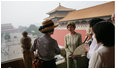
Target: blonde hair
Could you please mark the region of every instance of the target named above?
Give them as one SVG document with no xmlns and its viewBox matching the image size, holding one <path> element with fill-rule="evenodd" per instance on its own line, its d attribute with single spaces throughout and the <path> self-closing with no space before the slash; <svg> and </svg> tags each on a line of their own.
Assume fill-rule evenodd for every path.
<svg viewBox="0 0 118 69">
<path fill-rule="evenodd" d="M 75 29 L 76 27 L 74 22 L 68 22 L 67 26 L 67 30 L 69 25 L 70 27 L 70 25 L 74 27 Z"/>
</svg>

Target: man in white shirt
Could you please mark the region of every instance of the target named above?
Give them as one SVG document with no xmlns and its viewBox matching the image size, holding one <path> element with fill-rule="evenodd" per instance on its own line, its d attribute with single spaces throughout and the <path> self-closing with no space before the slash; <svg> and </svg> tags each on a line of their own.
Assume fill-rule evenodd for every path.
<svg viewBox="0 0 118 69">
<path fill-rule="evenodd" d="M 94 36 L 92 36 L 92 40 L 93 39 L 91 44 L 90 47 L 90 48 L 87 54 L 87 58 L 90 59 L 93 52 L 99 48 L 99 45 L 96 40 Z"/>
<path fill-rule="evenodd" d="M 95 50 L 90 59 L 89 64 L 89 68 L 114 68 L 115 66 L 115 27 L 111 22 L 107 22 L 103 21 L 105 22 L 100 22 L 95 25 L 94 25 L 93 29 L 95 38 L 96 38 L 98 44 L 99 43 L 100 44 L 99 48 L 96 50 Z"/>
<path fill-rule="evenodd" d="M 87 58 L 90 59 L 94 51 L 98 49 L 99 47 L 99 45 L 96 40 L 94 36 L 92 35 L 92 44 L 91 42 L 90 46 L 87 44 L 84 45 L 85 49 L 88 51 L 87 54 Z M 93 33 L 93 26 L 99 22 L 104 21 L 103 19 L 98 18 L 94 18 L 91 20 L 90 21 L 89 26 L 90 24 L 90 29 L 91 33 Z"/>
</svg>

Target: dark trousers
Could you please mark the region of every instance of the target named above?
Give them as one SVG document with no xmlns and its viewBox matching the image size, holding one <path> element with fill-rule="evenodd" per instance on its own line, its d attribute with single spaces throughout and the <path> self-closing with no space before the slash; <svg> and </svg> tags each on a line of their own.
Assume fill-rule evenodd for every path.
<svg viewBox="0 0 118 69">
<path fill-rule="evenodd" d="M 77 67 L 80 68 L 88 68 L 89 63 L 89 59 L 85 56 L 77 56 L 77 60 L 76 58 L 77 62 Z"/>
<path fill-rule="evenodd" d="M 55 59 L 48 61 L 43 61 L 43 68 L 56 68 L 56 66 Z"/>
</svg>

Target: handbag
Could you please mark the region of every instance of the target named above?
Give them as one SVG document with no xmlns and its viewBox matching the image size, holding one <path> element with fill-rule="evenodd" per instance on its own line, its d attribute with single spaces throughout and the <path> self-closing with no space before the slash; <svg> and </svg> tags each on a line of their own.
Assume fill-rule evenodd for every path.
<svg viewBox="0 0 118 69">
<path fill-rule="evenodd" d="M 32 62 L 32 68 L 42 68 L 43 66 L 43 62 L 39 57 L 35 57 L 33 61 Z"/>
</svg>

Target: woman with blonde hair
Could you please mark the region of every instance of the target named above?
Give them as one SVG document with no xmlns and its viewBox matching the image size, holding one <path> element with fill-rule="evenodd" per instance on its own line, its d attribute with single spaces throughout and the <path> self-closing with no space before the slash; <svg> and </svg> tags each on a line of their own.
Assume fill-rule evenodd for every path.
<svg viewBox="0 0 118 69">
<path fill-rule="evenodd" d="M 75 32 L 75 28 L 76 28 L 75 23 L 73 23 L 72 22 L 67 24 L 67 28 L 70 33 L 65 36 L 65 50 L 66 50 L 66 57 L 67 57 L 67 66 L 68 68 L 71 68 L 71 67 L 77 67 L 77 63 L 75 59 L 77 57 L 73 55 L 74 50 L 75 51 L 75 50 L 79 45 L 81 45 L 82 42 L 82 38 L 80 33 Z M 71 57 L 73 57 L 71 58 Z M 72 58 L 74 58 L 72 59 Z"/>
</svg>

